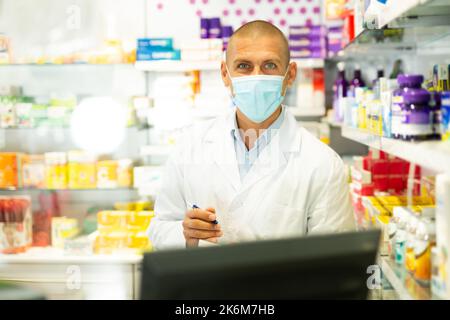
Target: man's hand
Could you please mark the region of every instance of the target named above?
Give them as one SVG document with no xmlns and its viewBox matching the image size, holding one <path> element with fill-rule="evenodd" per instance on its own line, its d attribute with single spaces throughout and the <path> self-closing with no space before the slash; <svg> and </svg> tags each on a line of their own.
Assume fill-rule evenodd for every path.
<svg viewBox="0 0 450 320">
<path fill-rule="evenodd" d="M 183 222 L 183 231 L 186 242 L 186 247 L 197 247 L 200 239 L 208 241 L 213 243 L 217 243 L 217 238 L 223 235 L 219 224 L 214 224 L 213 221 L 216 220 L 215 208 L 207 208 L 205 209 L 192 209 L 186 212 L 185 218 Z"/>
</svg>

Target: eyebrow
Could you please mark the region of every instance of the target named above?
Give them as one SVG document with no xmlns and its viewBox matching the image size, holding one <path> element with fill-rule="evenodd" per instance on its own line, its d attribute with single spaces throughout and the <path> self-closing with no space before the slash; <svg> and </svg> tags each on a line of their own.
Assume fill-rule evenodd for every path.
<svg viewBox="0 0 450 320">
<path fill-rule="evenodd" d="M 273 58 L 275 59 L 269 59 L 265 60 L 262 62 L 263 64 L 268 63 L 274 63 L 278 65 L 282 65 L 282 63 L 280 59 L 279 59 Z M 241 63 L 244 63 L 253 64 L 253 62 L 246 59 L 241 59 L 237 58 L 233 63 L 235 66 Z"/>
</svg>

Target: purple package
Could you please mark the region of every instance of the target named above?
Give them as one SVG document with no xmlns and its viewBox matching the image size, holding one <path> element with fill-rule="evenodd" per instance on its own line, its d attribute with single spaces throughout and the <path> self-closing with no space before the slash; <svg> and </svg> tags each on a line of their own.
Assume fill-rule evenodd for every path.
<svg viewBox="0 0 450 320">
<path fill-rule="evenodd" d="M 201 18 L 200 22 L 201 34 L 201 38 L 204 39 L 208 39 L 209 37 L 209 33 L 210 23 L 209 19 L 205 18 Z"/>
<path fill-rule="evenodd" d="M 310 39 L 308 38 L 305 38 L 296 40 L 290 39 L 289 42 L 289 46 L 296 47 L 326 47 L 327 43 L 325 38 L 314 38 Z"/>
<path fill-rule="evenodd" d="M 338 26 L 336 27 L 328 27 L 328 33 L 342 33 L 343 29 L 343 27 L 342 26 Z"/>
<path fill-rule="evenodd" d="M 326 49 L 322 48 L 317 50 L 316 49 L 312 50 L 310 49 L 296 50 L 291 50 L 291 59 L 311 58 L 326 58 L 327 53 L 326 53 Z"/>
<path fill-rule="evenodd" d="M 328 50 L 331 52 L 335 52 L 333 53 L 339 52 L 342 48 L 342 47 L 341 43 L 336 43 L 338 44 L 329 44 L 328 46 Z"/>
<path fill-rule="evenodd" d="M 222 40 L 223 38 L 224 42 L 228 42 L 233 33 L 233 27 L 231 26 L 222 26 Z"/>
<path fill-rule="evenodd" d="M 289 29 L 289 34 L 295 36 L 295 35 L 312 36 L 325 36 L 326 34 L 326 28 L 323 26 L 290 26 Z"/>
<path fill-rule="evenodd" d="M 342 43 L 342 38 L 330 39 L 329 37 L 328 42 L 328 46 L 337 45 L 341 45 Z"/>
<path fill-rule="evenodd" d="M 320 45 L 318 46 L 294 46 L 290 45 L 289 48 L 290 50 L 295 52 L 296 51 L 310 50 L 311 51 L 319 51 L 323 49 L 326 49 L 326 47 Z"/>
<path fill-rule="evenodd" d="M 221 38 L 222 36 L 222 30 L 220 18 L 211 18 L 209 21 L 209 38 L 212 39 Z"/>
</svg>

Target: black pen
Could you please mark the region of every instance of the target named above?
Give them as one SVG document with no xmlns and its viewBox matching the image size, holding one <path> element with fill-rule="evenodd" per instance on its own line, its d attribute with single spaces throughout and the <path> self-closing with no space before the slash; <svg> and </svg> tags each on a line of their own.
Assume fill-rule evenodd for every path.
<svg viewBox="0 0 450 320">
<path fill-rule="evenodd" d="M 197 205 L 193 204 L 192 207 L 192 209 L 200 209 Z M 217 224 L 220 223 L 216 220 L 212 221 L 213 224 Z"/>
</svg>

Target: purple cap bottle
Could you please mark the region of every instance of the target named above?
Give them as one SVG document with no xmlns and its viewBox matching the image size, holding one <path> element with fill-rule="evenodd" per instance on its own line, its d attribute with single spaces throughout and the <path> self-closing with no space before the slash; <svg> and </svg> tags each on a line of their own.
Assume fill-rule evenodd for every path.
<svg viewBox="0 0 450 320">
<path fill-rule="evenodd" d="M 355 88 L 360 87 L 365 87 L 365 83 L 363 79 L 362 78 L 360 67 L 358 65 L 356 66 L 355 67 L 354 76 L 350 83 L 348 95 L 351 97 L 354 97 L 355 95 Z"/>
<path fill-rule="evenodd" d="M 434 110 L 429 106 L 430 98 L 430 94 L 427 90 L 420 88 L 405 88 L 403 95 L 403 102 L 401 114 L 402 116 L 402 122 L 400 138 L 404 140 L 425 140 L 433 138 L 434 132 L 433 133 L 434 123 Z"/>
<path fill-rule="evenodd" d="M 401 74 L 397 76 L 397 81 L 399 85 L 400 89 L 402 89 L 407 87 L 412 88 L 420 88 L 425 78 L 421 75 L 407 74 Z"/>
<path fill-rule="evenodd" d="M 348 83 L 345 77 L 345 67 L 342 62 L 338 64 L 338 69 L 339 71 L 333 87 L 334 94 L 333 105 L 335 120 L 338 122 L 342 122 L 344 117 L 344 111 L 342 107 L 342 98 L 346 97 L 347 93 Z"/>
<path fill-rule="evenodd" d="M 420 89 L 422 83 L 424 79 L 422 75 L 414 74 L 399 74 L 397 77 L 397 81 L 399 88 L 394 91 L 392 96 L 391 117 L 391 125 L 392 137 L 396 139 L 403 139 L 405 135 L 403 128 L 404 125 L 403 120 L 405 107 L 404 98 L 404 93 L 409 90 Z M 408 95 L 408 99 L 413 99 L 410 95 Z"/>
</svg>

